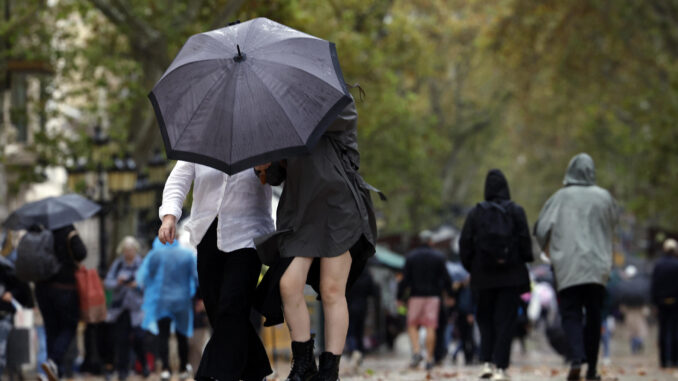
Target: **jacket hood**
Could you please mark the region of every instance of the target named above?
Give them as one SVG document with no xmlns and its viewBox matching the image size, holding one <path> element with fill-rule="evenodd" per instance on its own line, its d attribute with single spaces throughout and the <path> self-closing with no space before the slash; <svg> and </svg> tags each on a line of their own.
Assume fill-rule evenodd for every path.
<svg viewBox="0 0 678 381">
<path fill-rule="evenodd" d="M 493 169 L 488 172 L 485 185 L 485 191 L 484 196 L 486 201 L 501 200 L 511 200 L 510 193 L 508 183 L 504 175 L 499 169 Z"/>
<path fill-rule="evenodd" d="M 595 185 L 596 180 L 594 162 L 592 158 L 586 153 L 580 153 L 572 158 L 568 166 L 563 183 L 567 186 L 572 185 L 581 185 L 586 186 Z"/>
<path fill-rule="evenodd" d="M 157 249 L 165 247 L 174 247 L 179 245 L 178 239 L 176 236 L 173 243 L 162 244 L 159 239 L 160 238 L 156 237 L 153 242 L 153 246 L 152 244 L 153 249 Z"/>
</svg>

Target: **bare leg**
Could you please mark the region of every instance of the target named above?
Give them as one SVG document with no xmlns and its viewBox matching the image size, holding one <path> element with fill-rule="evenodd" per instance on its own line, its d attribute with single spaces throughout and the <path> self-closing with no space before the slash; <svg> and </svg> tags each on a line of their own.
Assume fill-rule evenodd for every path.
<svg viewBox="0 0 678 381">
<path fill-rule="evenodd" d="M 426 339 L 427 361 L 429 362 L 433 362 L 434 360 L 434 352 L 436 341 L 436 330 L 435 328 L 427 327 L 426 330 Z"/>
<path fill-rule="evenodd" d="M 286 270 L 280 280 L 280 291 L 283 304 L 284 317 L 289 329 L 292 341 L 303 342 L 310 340 L 310 318 L 303 292 L 307 277 L 313 258 L 295 257 Z"/>
<path fill-rule="evenodd" d="M 411 344 L 413 354 L 419 354 L 421 351 L 419 340 L 419 333 L 418 326 L 414 325 L 410 325 L 407 329 Z"/>
<path fill-rule="evenodd" d="M 348 309 L 345 295 L 347 282 L 352 260 L 349 252 L 346 252 L 338 257 L 326 258 L 322 258 L 320 264 L 320 291 L 325 319 L 325 350 L 336 355 L 341 355 L 345 344 L 348 327 Z"/>
</svg>

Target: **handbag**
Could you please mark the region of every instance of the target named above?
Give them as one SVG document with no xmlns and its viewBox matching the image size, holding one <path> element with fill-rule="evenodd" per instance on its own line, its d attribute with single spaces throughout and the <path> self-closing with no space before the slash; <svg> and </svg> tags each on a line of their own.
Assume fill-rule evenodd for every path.
<svg viewBox="0 0 678 381">
<path fill-rule="evenodd" d="M 77 268 L 75 272 L 76 285 L 79 296 L 80 312 L 80 319 L 86 323 L 97 323 L 105 321 L 107 316 L 105 293 L 103 287 L 100 277 L 95 269 L 88 269 L 83 265 L 79 264 L 75 261 Z M 73 259 L 73 254 L 71 249 L 70 240 L 79 233 L 75 230 L 68 234 L 67 243 L 67 247 Z"/>
</svg>

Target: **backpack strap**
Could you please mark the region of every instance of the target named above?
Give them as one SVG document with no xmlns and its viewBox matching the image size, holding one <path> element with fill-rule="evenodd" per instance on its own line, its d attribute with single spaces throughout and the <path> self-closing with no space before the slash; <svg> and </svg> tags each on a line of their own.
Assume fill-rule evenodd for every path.
<svg viewBox="0 0 678 381">
<path fill-rule="evenodd" d="M 68 235 L 67 234 L 66 243 L 68 252 L 70 256 L 76 267 L 80 267 L 80 263 L 74 259 L 74 257 L 71 245 L 71 239 L 79 235 L 78 231 L 74 229 L 74 230 L 70 231 Z"/>
</svg>

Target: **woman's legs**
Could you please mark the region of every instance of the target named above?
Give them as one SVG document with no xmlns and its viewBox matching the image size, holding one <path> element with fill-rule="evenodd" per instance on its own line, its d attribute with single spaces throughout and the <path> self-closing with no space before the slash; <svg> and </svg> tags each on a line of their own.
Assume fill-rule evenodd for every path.
<svg viewBox="0 0 678 381">
<path fill-rule="evenodd" d="M 325 320 L 325 351 L 341 356 L 345 342 L 348 326 L 348 309 L 345 295 L 347 282 L 352 260 L 350 253 L 348 251 L 338 257 L 322 258 L 320 264 L 320 292 Z M 308 311 L 305 316 L 308 318 Z"/>
<path fill-rule="evenodd" d="M 295 257 L 285 271 L 280 280 L 280 291 L 283 304 L 283 309 L 285 320 L 287 323 L 292 341 L 303 342 L 310 340 L 310 318 L 303 292 L 309 270 L 314 258 Z M 321 262 L 321 280 L 322 278 L 322 260 Z"/>
</svg>

